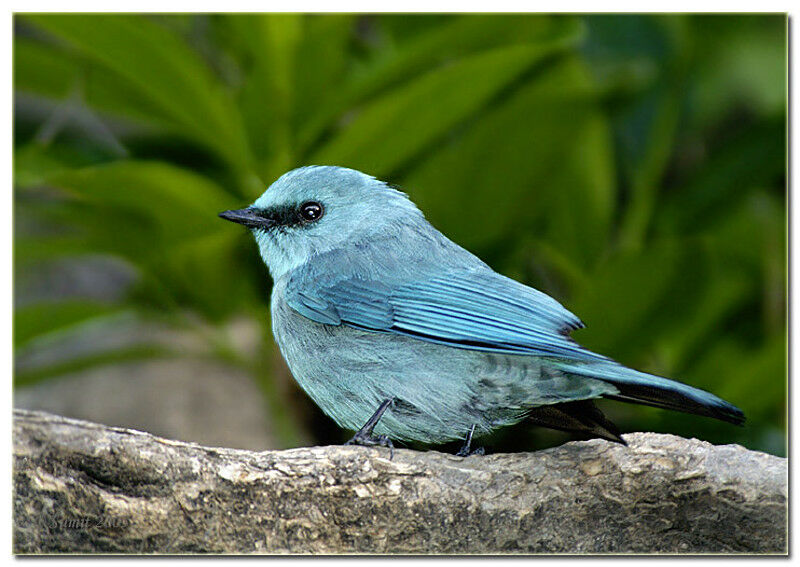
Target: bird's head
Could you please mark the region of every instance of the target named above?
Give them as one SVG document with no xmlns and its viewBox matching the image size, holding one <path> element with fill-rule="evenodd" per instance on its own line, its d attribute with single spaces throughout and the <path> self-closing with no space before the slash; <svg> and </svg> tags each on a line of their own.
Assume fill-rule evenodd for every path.
<svg viewBox="0 0 800 567">
<path fill-rule="evenodd" d="M 385 183 L 356 170 L 332 166 L 307 166 L 290 171 L 279 178 L 248 208 L 220 212 L 221 218 L 244 225 L 253 232 L 263 259 L 276 279 L 293 268 L 311 260 L 313 256 L 339 247 L 355 245 L 376 236 L 390 234 L 402 224 L 417 223 L 423 220 L 423 216 L 406 195 L 392 188 Z"/>
</svg>

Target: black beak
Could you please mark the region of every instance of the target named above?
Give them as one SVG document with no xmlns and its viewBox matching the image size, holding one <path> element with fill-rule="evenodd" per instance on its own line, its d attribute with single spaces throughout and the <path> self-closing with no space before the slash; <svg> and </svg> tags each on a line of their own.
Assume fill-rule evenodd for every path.
<svg viewBox="0 0 800 567">
<path fill-rule="evenodd" d="M 245 208 L 243 209 L 222 211 L 218 216 L 223 219 L 237 223 L 249 228 L 268 228 L 274 224 L 274 220 L 262 216 L 257 209 L 251 208 Z"/>
</svg>

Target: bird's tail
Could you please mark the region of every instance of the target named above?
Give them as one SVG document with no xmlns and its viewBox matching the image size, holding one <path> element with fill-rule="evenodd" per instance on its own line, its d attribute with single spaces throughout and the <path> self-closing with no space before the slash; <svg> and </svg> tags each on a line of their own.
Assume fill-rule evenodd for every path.
<svg viewBox="0 0 800 567">
<path fill-rule="evenodd" d="M 744 424 L 745 418 L 743 412 L 735 406 L 710 393 L 673 380 L 630 369 L 612 361 L 592 363 L 560 363 L 557 367 L 570 374 L 598 379 L 613 385 L 618 390 L 617 394 L 607 394 L 602 397 L 711 417 L 738 425 Z"/>
</svg>

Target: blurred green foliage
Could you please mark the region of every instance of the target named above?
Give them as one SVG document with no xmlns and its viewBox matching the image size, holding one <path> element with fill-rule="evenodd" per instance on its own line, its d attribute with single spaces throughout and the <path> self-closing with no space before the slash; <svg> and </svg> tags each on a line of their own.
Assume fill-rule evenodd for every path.
<svg viewBox="0 0 800 567">
<path fill-rule="evenodd" d="M 787 22 L 784 16 L 252 15 L 17 15 L 14 23 L 15 157 L 15 273 L 17 281 L 49 262 L 100 255 L 122 259 L 135 273 L 135 284 L 121 297 L 101 301 L 77 297 L 17 304 L 13 328 L 17 354 L 125 317 L 152 319 L 183 329 L 199 329 L 208 354 L 246 367 L 262 385 L 275 429 L 287 445 L 298 440 L 297 414 L 284 409 L 298 396 L 279 385 L 266 312 L 269 281 L 248 234 L 216 219 L 217 211 L 247 204 L 285 170 L 308 163 L 354 167 L 404 187 L 436 227 L 489 262 L 495 269 L 556 296 L 589 325 L 574 338 L 628 365 L 706 388 L 742 407 L 750 419 L 744 429 L 689 416 L 619 404 L 603 406 L 624 430 L 666 431 L 783 454 L 787 406 L 786 250 Z M 25 384 L 78 368 L 138 357 L 176 355 L 166 344 L 146 343 L 76 354 L 71 360 L 16 370 L 16 384 Z M 256 354 L 244 354 L 225 329 L 234 316 L 258 321 L 265 346 Z M 499 447 L 529 449 L 548 441 L 540 431 L 495 438 Z M 317 426 L 317 440 L 332 440 L 326 425 Z"/>
</svg>

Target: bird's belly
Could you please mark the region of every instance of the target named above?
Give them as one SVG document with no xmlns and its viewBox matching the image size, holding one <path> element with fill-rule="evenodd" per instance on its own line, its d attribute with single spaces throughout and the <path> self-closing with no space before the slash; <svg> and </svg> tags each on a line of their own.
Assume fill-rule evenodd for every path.
<svg viewBox="0 0 800 567">
<path fill-rule="evenodd" d="M 364 331 L 349 327 L 318 324 L 298 314 L 283 302 L 272 301 L 273 332 L 280 349 L 295 379 L 320 408 L 341 426 L 353 430 L 359 429 L 385 399 L 392 398 L 396 402 L 384 415 L 375 431 L 393 438 L 433 443 L 462 438 L 473 423 L 485 432 L 493 429 L 491 412 L 479 411 L 480 401 L 471 387 L 472 378 L 479 369 L 481 357 L 472 352 L 443 346 L 393 334 Z"/>
<path fill-rule="evenodd" d="M 359 429 L 386 398 L 396 401 L 384 415 L 375 431 L 395 439 L 437 443 L 462 438 L 473 424 L 477 433 L 486 433 L 498 427 L 519 421 L 529 409 L 543 403 L 551 403 L 567 389 L 562 382 L 569 378 L 546 372 L 546 367 L 535 357 L 499 355 L 436 344 L 397 334 L 365 331 L 343 325 L 337 326 L 319 324 L 299 315 L 285 303 L 273 297 L 272 308 L 273 331 L 280 349 L 295 379 L 320 408 L 341 426 L 353 430 Z"/>
</svg>

